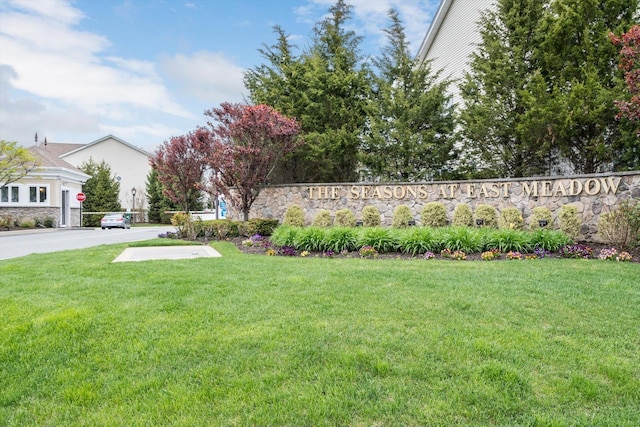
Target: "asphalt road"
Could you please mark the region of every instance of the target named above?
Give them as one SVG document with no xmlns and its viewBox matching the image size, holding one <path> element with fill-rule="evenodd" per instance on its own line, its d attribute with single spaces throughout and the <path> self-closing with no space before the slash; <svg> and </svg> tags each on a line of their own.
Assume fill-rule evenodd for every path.
<svg viewBox="0 0 640 427">
<path fill-rule="evenodd" d="M 50 229 L 14 232 L 0 232 L 0 260 L 14 258 L 36 253 L 45 253 L 84 248 L 106 244 L 112 244 L 153 239 L 161 233 L 175 230 L 173 226 L 157 227 L 134 227 L 128 230 L 117 229 L 105 230 L 99 229 Z"/>
</svg>

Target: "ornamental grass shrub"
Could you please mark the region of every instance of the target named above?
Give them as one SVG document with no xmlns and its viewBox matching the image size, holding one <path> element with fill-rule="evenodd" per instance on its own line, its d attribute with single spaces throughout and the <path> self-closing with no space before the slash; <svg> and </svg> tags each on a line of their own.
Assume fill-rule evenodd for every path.
<svg viewBox="0 0 640 427">
<path fill-rule="evenodd" d="M 381 217 L 380 212 L 378 208 L 374 206 L 368 205 L 363 208 L 362 215 L 363 227 L 377 227 L 381 225 Z"/>
<path fill-rule="evenodd" d="M 298 205 L 292 205 L 286 210 L 283 224 L 291 226 L 303 227 L 305 224 L 305 215 L 303 209 Z"/>
<path fill-rule="evenodd" d="M 274 230 L 270 238 L 271 243 L 277 246 L 295 246 L 295 242 L 297 235 L 304 229 L 301 227 L 292 226 L 284 224 Z"/>
<path fill-rule="evenodd" d="M 541 228 L 548 229 L 553 229 L 553 220 L 551 212 L 547 207 L 542 206 L 538 206 L 533 209 L 532 213 L 529 218 L 529 229 L 533 231 L 537 230 Z M 541 225 L 541 221 L 543 221 L 543 225 Z"/>
<path fill-rule="evenodd" d="M 471 209 L 469 205 L 465 204 L 457 204 L 453 212 L 453 217 L 451 225 L 456 226 L 466 226 L 470 227 L 473 226 L 473 214 Z"/>
<path fill-rule="evenodd" d="M 312 225 L 316 227 L 329 227 L 331 226 L 333 222 L 330 211 L 325 209 L 321 209 L 317 214 L 313 220 Z"/>
<path fill-rule="evenodd" d="M 518 208 L 512 207 L 508 207 L 501 210 L 499 220 L 499 229 L 507 229 L 522 230 L 524 227 L 524 220 L 521 212 Z"/>
<path fill-rule="evenodd" d="M 326 227 L 311 226 L 300 229 L 295 235 L 292 246 L 301 251 L 320 252 L 327 250 L 326 239 Z"/>
<path fill-rule="evenodd" d="M 368 227 L 364 228 L 359 232 L 357 245 L 361 247 L 366 246 L 371 246 L 381 253 L 392 252 L 398 250 L 398 243 L 395 237 L 396 234 L 393 229 L 380 227 Z"/>
<path fill-rule="evenodd" d="M 349 227 L 356 227 L 356 219 L 354 214 L 349 208 L 345 208 L 337 211 L 335 215 L 334 222 L 334 226 Z"/>
<path fill-rule="evenodd" d="M 447 212 L 444 203 L 440 202 L 430 202 L 425 204 L 422 210 L 421 215 L 421 222 L 423 226 L 432 227 L 444 227 L 448 225 Z"/>
<path fill-rule="evenodd" d="M 357 240 L 358 234 L 355 227 L 333 227 L 326 230 L 325 239 L 325 244 L 326 250 L 330 250 L 339 253 L 345 251 L 354 251 L 358 249 Z"/>
<path fill-rule="evenodd" d="M 413 217 L 411 213 L 410 208 L 406 205 L 399 205 L 393 210 L 392 228 L 405 228 L 409 227 L 410 221 L 413 221 Z"/>
<path fill-rule="evenodd" d="M 444 244 L 441 238 L 442 233 L 439 231 L 443 229 L 436 229 L 425 227 L 416 227 L 399 231 L 399 235 L 397 241 L 397 246 L 401 252 L 413 255 L 424 254 L 428 252 L 439 252 L 444 248 Z"/>
<path fill-rule="evenodd" d="M 613 211 L 601 214 L 598 221 L 598 234 L 605 243 L 620 247 L 622 249 L 632 249 L 640 246 L 640 202 L 633 203 L 629 201 L 624 201 Z"/>
<path fill-rule="evenodd" d="M 480 204 L 475 208 L 474 223 L 477 224 L 478 220 L 482 221 L 482 227 L 493 228 L 498 228 L 497 212 L 494 207 L 486 204 Z"/>
<path fill-rule="evenodd" d="M 581 222 L 577 214 L 577 208 L 572 205 L 563 205 L 560 209 L 558 216 L 558 224 L 561 230 L 568 235 L 573 239 L 577 238 L 580 232 Z"/>
</svg>

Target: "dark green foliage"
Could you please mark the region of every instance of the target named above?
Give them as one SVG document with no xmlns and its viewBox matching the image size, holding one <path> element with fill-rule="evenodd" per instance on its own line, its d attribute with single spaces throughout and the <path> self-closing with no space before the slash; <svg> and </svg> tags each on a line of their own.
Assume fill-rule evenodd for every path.
<svg viewBox="0 0 640 427">
<path fill-rule="evenodd" d="M 162 184 L 158 179 L 158 172 L 154 169 L 151 170 L 147 176 L 146 189 L 148 208 L 148 218 L 150 223 L 155 223 L 170 224 L 172 214 L 168 212 L 181 210 L 180 207 L 163 194 L 163 188 Z"/>
<path fill-rule="evenodd" d="M 444 243 L 444 248 L 454 251 L 462 251 L 466 253 L 475 253 L 482 252 L 485 247 L 485 234 L 480 229 L 467 227 L 449 227 L 444 230 L 442 239 Z"/>
<path fill-rule="evenodd" d="M 119 199 L 120 184 L 114 175 L 111 174 L 111 167 L 103 160 L 99 165 L 91 159 L 83 164 L 78 168 L 92 177 L 83 184 L 83 191 L 86 195 L 86 199 L 83 203 L 83 210 L 86 212 L 118 212 L 122 210 Z M 94 215 L 83 215 L 83 226 L 90 226 L 95 227 L 100 226 L 100 221 L 102 214 Z"/>
<path fill-rule="evenodd" d="M 354 251 L 358 249 L 357 244 L 358 243 L 357 236 L 357 232 L 355 228 L 347 227 L 333 227 L 326 230 L 325 239 L 325 244 L 326 250 L 330 250 L 336 252 L 336 253 L 344 251 Z"/>
<path fill-rule="evenodd" d="M 274 230 L 270 238 L 270 240 L 274 245 L 279 246 L 294 246 L 297 235 L 304 229 L 302 227 L 292 226 L 284 224 L 286 225 L 281 225 Z"/>
<path fill-rule="evenodd" d="M 412 255 L 422 254 L 428 251 L 434 252 L 438 252 L 444 249 L 444 243 L 441 239 L 441 234 L 428 227 L 416 227 L 414 228 L 407 229 L 400 233 L 398 240 L 398 246 L 403 253 L 408 253 Z"/>
<path fill-rule="evenodd" d="M 485 243 L 488 250 L 497 249 L 501 252 L 517 251 L 523 253 L 531 251 L 535 247 L 531 243 L 529 234 L 520 232 L 519 229 L 506 228 L 502 228 L 494 231 L 487 236 Z"/>
<path fill-rule="evenodd" d="M 328 249 L 326 237 L 326 229 L 322 227 L 317 227 L 313 226 L 301 229 L 296 235 L 293 244 L 296 249 L 301 251 L 322 252 Z"/>
<path fill-rule="evenodd" d="M 563 232 L 557 230 L 541 229 L 540 228 L 531 232 L 529 235 L 530 246 L 533 248 L 539 248 L 553 252 L 557 251 L 562 247 L 571 243 L 572 243 L 572 239 Z"/>
<path fill-rule="evenodd" d="M 398 244 L 395 237 L 396 234 L 390 228 L 376 227 L 365 227 L 359 233 L 357 245 L 361 247 L 366 246 L 370 246 L 377 250 L 379 253 L 391 252 L 397 250 Z"/>
<path fill-rule="evenodd" d="M 383 48 L 381 57 L 373 61 L 378 70 L 374 82 L 374 89 L 369 105 L 369 115 L 361 147 L 361 161 L 368 173 L 381 180 L 408 182 L 447 177 L 454 151 L 454 140 L 453 135 L 454 123 L 453 106 L 447 93 L 448 81 L 439 78 L 440 72 L 432 72 L 428 62 L 420 62 L 412 57 L 404 29 L 396 11 L 392 9 L 389 13 L 392 25 L 386 30 L 388 45 Z"/>
</svg>

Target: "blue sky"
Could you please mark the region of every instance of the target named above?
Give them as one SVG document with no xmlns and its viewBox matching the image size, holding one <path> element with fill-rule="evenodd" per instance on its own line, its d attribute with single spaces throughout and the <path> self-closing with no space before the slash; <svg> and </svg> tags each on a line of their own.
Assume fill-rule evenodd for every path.
<svg viewBox="0 0 640 427">
<path fill-rule="evenodd" d="M 264 62 L 257 49 L 275 43 L 273 25 L 280 25 L 300 49 L 309 43 L 313 25 L 325 16 L 333 0 L 0 0 L 0 139 L 18 142 L 25 146 L 33 145 L 36 131 L 41 142 L 88 143 L 110 134 L 151 152 L 171 136 L 184 134 L 205 123 L 203 112 L 224 102 L 241 102 L 246 93 L 242 83 L 243 72 Z M 414 53 L 419 47 L 439 4 L 440 0 L 351 0 L 354 18 L 350 23 L 357 34 L 364 38 L 361 48 L 364 54 L 377 55 L 385 40 L 382 30 L 388 26 L 387 11 L 393 6 L 399 11 Z"/>
</svg>

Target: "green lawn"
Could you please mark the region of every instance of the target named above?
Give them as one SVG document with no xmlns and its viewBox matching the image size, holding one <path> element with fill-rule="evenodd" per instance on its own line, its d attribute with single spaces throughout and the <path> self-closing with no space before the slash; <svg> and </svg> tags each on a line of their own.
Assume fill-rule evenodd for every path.
<svg viewBox="0 0 640 427">
<path fill-rule="evenodd" d="M 272 257 L 242 254 L 230 243 L 214 242 L 223 258 L 111 264 L 126 244 L 0 261 L 0 425 L 101 426 L 423 426 L 427 425 L 640 426 L 640 264 L 587 260 L 472 261 L 379 260 Z"/>
</svg>

